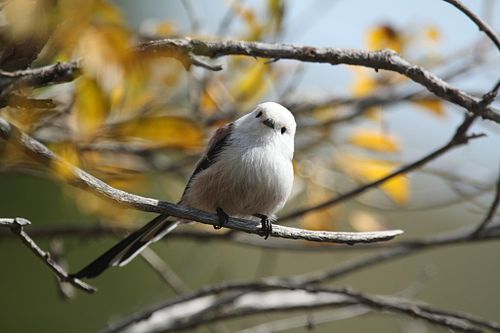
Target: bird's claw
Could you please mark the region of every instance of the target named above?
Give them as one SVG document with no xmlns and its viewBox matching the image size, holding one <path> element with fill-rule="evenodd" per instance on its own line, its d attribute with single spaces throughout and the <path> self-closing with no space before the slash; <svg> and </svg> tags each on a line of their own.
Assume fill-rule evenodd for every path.
<svg viewBox="0 0 500 333">
<path fill-rule="evenodd" d="M 265 238 L 263 239 L 266 239 L 271 235 L 272 231 L 272 223 L 270 219 L 265 215 L 260 214 L 257 216 L 261 218 L 261 226 L 262 224 L 261 231 L 261 236 Z"/>
<path fill-rule="evenodd" d="M 218 207 L 217 207 L 216 211 L 217 213 L 219 225 L 213 225 L 214 229 L 220 229 L 226 224 L 227 224 L 229 218 L 228 214 L 226 214 L 222 208 Z"/>
</svg>

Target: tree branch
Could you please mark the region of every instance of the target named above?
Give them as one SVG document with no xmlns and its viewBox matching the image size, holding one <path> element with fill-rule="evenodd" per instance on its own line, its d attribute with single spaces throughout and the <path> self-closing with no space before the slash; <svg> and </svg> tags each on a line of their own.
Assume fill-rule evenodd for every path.
<svg viewBox="0 0 500 333">
<path fill-rule="evenodd" d="M 195 209 L 136 195 L 114 188 L 86 172 L 66 162 L 41 143 L 22 132 L 4 119 L 0 117 L 0 138 L 17 144 L 25 153 L 46 166 L 55 167 L 60 170 L 64 170 L 64 180 L 73 185 L 115 202 L 124 206 L 143 211 L 165 214 L 179 218 L 211 225 L 219 225 L 217 215 Z M 340 232 L 314 231 L 288 227 L 274 224 L 271 236 L 292 239 L 302 239 L 311 241 L 352 244 L 359 243 L 366 243 L 389 240 L 403 233 L 401 230 L 392 230 L 376 232 Z M 261 226 L 259 222 L 231 217 L 225 227 L 235 230 L 261 235 Z"/>
<path fill-rule="evenodd" d="M 473 233 L 472 232 L 472 237 L 475 238 L 479 236 L 490 222 L 492 221 L 500 203 L 500 171 L 499 174 L 496 185 L 496 189 L 494 198 L 486 215 L 484 218 Z"/>
<path fill-rule="evenodd" d="M 75 287 L 88 293 L 93 293 L 98 289 L 76 278 L 70 277 L 68 273 L 52 259 L 49 253 L 42 250 L 28 235 L 23 228 L 25 226 L 31 224 L 31 222 L 23 218 L 0 218 L 0 227 L 7 227 L 22 240 L 23 244 L 25 245 L 39 258 L 53 271 L 62 282 L 67 282 Z"/>
<path fill-rule="evenodd" d="M 131 316 L 118 325 L 113 327 L 110 332 L 118 331 L 135 323 L 151 317 L 156 313 L 164 309 L 169 309 L 178 304 L 186 304 L 190 301 L 198 300 L 228 292 L 237 292 L 246 291 L 250 292 L 271 290 L 285 286 L 291 289 L 303 289 L 310 290 L 316 285 L 324 283 L 367 267 L 408 255 L 438 247 L 468 242 L 473 242 L 481 240 L 496 239 L 500 236 L 497 231 L 500 225 L 499 222 L 495 225 L 488 225 L 479 238 L 470 238 L 471 230 L 447 232 L 440 235 L 427 237 L 421 240 L 404 242 L 378 253 L 339 264 L 330 269 L 317 272 L 284 277 L 268 277 L 248 282 L 228 281 L 210 286 L 206 286 L 194 292 L 168 300 L 164 303 L 145 311 Z M 500 325 L 496 323 L 487 321 L 468 315 L 467 321 L 496 330 L 500 332 Z M 455 317 L 459 316 L 465 318 L 467 314 L 454 314 L 447 310 L 447 315 Z M 433 312 L 439 312 L 435 308 Z"/>
<path fill-rule="evenodd" d="M 0 78 L 7 82 L 0 84 L 0 100 L 4 98 L 12 89 L 23 86 L 40 87 L 52 84 L 63 83 L 72 81 L 81 74 L 79 60 L 74 60 L 66 63 L 59 63 L 38 68 L 21 70 L 13 72 L 0 71 Z"/>
<path fill-rule="evenodd" d="M 467 7 L 458 0 L 442 0 L 448 3 L 455 7 L 463 13 L 472 21 L 476 24 L 480 31 L 483 31 L 487 36 L 494 44 L 500 52 L 500 41 L 495 33 L 491 27 L 487 23 L 482 20 Z"/>
<path fill-rule="evenodd" d="M 120 323 L 103 331 L 107 333 L 120 332 L 128 329 L 133 331 L 137 330 L 142 332 L 175 331 L 195 328 L 206 323 L 264 313 L 295 310 L 314 309 L 328 307 L 362 306 L 371 310 L 401 314 L 426 321 L 433 324 L 464 332 L 483 332 L 482 327 L 486 327 L 496 331 L 500 331 L 500 324 L 467 314 L 437 308 L 421 303 L 395 297 L 371 295 L 347 289 L 340 289 L 311 286 L 302 286 L 284 282 L 253 284 L 239 290 L 234 296 L 221 294 L 200 297 L 179 302 L 134 315 Z"/>
<path fill-rule="evenodd" d="M 180 52 L 186 55 L 191 54 L 213 58 L 232 55 L 238 55 L 274 59 L 291 59 L 304 62 L 325 63 L 333 65 L 344 64 L 368 67 L 376 70 L 383 69 L 399 73 L 422 85 L 437 96 L 462 107 L 483 118 L 500 123 L 500 114 L 494 112 L 491 108 L 480 105 L 480 100 L 450 85 L 430 72 L 409 62 L 392 50 L 372 51 L 304 46 L 285 44 L 273 44 L 257 42 L 233 41 L 208 41 L 185 38 L 183 39 L 165 39 L 146 42 L 137 46 L 137 51 L 155 54 L 161 56 L 171 56 Z"/>
<path fill-rule="evenodd" d="M 272 59 L 290 59 L 304 62 L 323 63 L 334 65 L 343 64 L 363 66 L 377 70 L 382 69 L 397 72 L 423 86 L 436 95 L 454 104 L 458 105 L 483 118 L 500 123 L 500 115 L 487 105 L 482 105 L 478 99 L 450 85 L 432 73 L 420 67 L 409 62 L 393 51 L 389 50 L 375 51 L 369 51 L 349 49 L 326 48 L 285 44 L 275 44 L 256 42 L 234 41 L 208 41 L 184 38 L 180 39 L 166 39 L 150 41 L 140 44 L 135 48 L 136 52 L 176 58 L 183 63 L 186 68 L 195 65 L 214 70 L 220 70 L 219 66 L 210 65 L 198 58 L 200 56 L 215 58 L 232 55 L 241 55 Z M 0 74 L 7 77 L 20 78 L 16 84 L 36 86 L 45 85 L 51 83 L 71 81 L 78 75 L 79 66 L 77 61 L 11 73 L 4 72 Z M 3 91 L 0 96 L 4 96 L 7 90 Z"/>
</svg>

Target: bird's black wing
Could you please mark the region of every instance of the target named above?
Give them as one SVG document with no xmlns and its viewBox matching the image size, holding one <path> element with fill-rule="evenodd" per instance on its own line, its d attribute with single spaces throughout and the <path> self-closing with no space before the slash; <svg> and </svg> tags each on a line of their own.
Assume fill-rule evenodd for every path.
<svg viewBox="0 0 500 333">
<path fill-rule="evenodd" d="M 198 173 L 206 169 L 212 165 L 217 161 L 217 157 L 222 150 L 229 142 L 233 127 L 233 123 L 229 123 L 224 126 L 218 129 L 209 141 L 206 152 L 198 162 L 187 184 L 182 196 L 182 198 L 190 186 L 191 182 Z"/>
</svg>

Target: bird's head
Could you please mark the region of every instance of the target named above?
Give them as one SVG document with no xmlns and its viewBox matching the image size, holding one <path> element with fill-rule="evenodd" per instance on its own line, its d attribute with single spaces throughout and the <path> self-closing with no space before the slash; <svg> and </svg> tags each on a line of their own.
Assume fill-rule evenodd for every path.
<svg viewBox="0 0 500 333">
<path fill-rule="evenodd" d="M 296 128 L 296 123 L 293 115 L 286 107 L 274 102 L 267 102 L 258 105 L 253 111 L 242 117 L 235 122 L 235 130 L 249 141 L 257 143 L 271 144 L 289 153 L 289 150 L 293 154 L 294 139 Z"/>
</svg>

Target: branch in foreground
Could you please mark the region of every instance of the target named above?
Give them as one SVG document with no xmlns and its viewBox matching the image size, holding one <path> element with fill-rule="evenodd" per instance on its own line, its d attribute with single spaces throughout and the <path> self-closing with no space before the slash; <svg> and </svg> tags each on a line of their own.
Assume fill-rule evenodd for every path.
<svg viewBox="0 0 500 333">
<path fill-rule="evenodd" d="M 0 117 L 0 138 L 17 144 L 27 154 L 46 166 L 55 167 L 59 170 L 64 170 L 65 180 L 71 184 L 122 205 L 143 211 L 159 213 L 211 225 L 218 225 L 218 219 L 216 215 L 195 209 L 184 207 L 174 204 L 136 195 L 114 188 L 86 172 L 66 162 L 41 143 L 22 132 L 4 119 Z M 354 244 L 359 243 L 368 243 L 389 240 L 403 233 L 403 230 L 392 230 L 373 232 L 340 232 L 314 231 L 288 227 L 274 224 L 271 236 L 292 239 L 299 239 L 322 242 Z M 235 230 L 261 235 L 261 226 L 259 222 L 231 217 L 225 227 Z"/>
<path fill-rule="evenodd" d="M 371 311 L 362 306 L 354 305 L 335 310 L 334 312 L 329 310 L 319 313 L 308 313 L 304 315 L 300 315 L 258 324 L 256 326 L 244 328 L 235 333 L 272 333 L 292 330 L 293 329 L 304 329 L 306 328 L 311 331 L 320 326 L 331 322 L 343 320 L 364 315 Z"/>
<path fill-rule="evenodd" d="M 55 273 L 62 282 L 67 282 L 79 289 L 89 293 L 95 293 L 96 288 L 78 279 L 69 276 L 67 272 L 53 260 L 48 252 L 44 252 L 28 235 L 23 228 L 25 226 L 31 224 L 28 220 L 21 218 L 0 218 L 0 227 L 8 227 L 15 234 L 20 237 L 23 243 Z"/>
<path fill-rule="evenodd" d="M 175 304 L 184 304 L 192 300 L 197 300 L 207 297 L 213 297 L 222 293 L 247 291 L 248 292 L 270 290 L 278 288 L 285 285 L 293 289 L 299 289 L 310 288 L 315 285 L 327 282 L 365 268 L 409 255 L 415 254 L 425 250 L 467 242 L 485 241 L 499 238 L 500 223 L 488 225 L 478 238 L 470 238 L 471 233 L 470 229 L 448 232 L 439 235 L 427 237 L 421 240 L 411 241 L 398 244 L 378 253 L 341 263 L 329 269 L 316 272 L 283 277 L 269 277 L 247 282 L 228 281 L 203 288 L 191 293 L 171 299 L 151 309 L 131 316 L 114 328 L 124 328 L 151 317 L 157 312 L 172 308 Z M 483 320 L 474 316 L 461 313 L 456 315 L 466 319 L 471 323 L 489 328 L 500 332 L 500 324 Z"/>
<path fill-rule="evenodd" d="M 466 332 L 483 332 L 482 327 L 487 327 L 497 331 L 500 329 L 499 324 L 469 315 L 437 308 L 405 299 L 393 297 L 366 294 L 351 290 L 308 286 L 298 286 L 287 283 L 275 283 L 273 284 L 253 285 L 251 289 L 228 296 L 221 295 L 203 296 L 195 299 L 179 302 L 155 311 L 142 313 L 132 317 L 119 324 L 110 327 L 103 332 L 109 333 L 116 332 L 144 332 L 173 331 L 193 329 L 201 325 L 222 320 L 238 318 L 262 313 L 279 312 L 294 310 L 315 309 L 327 307 L 345 307 L 360 306 L 375 311 L 395 313 L 408 316 L 451 329 Z M 230 302 L 222 301 L 224 299 L 228 299 Z"/>
</svg>

